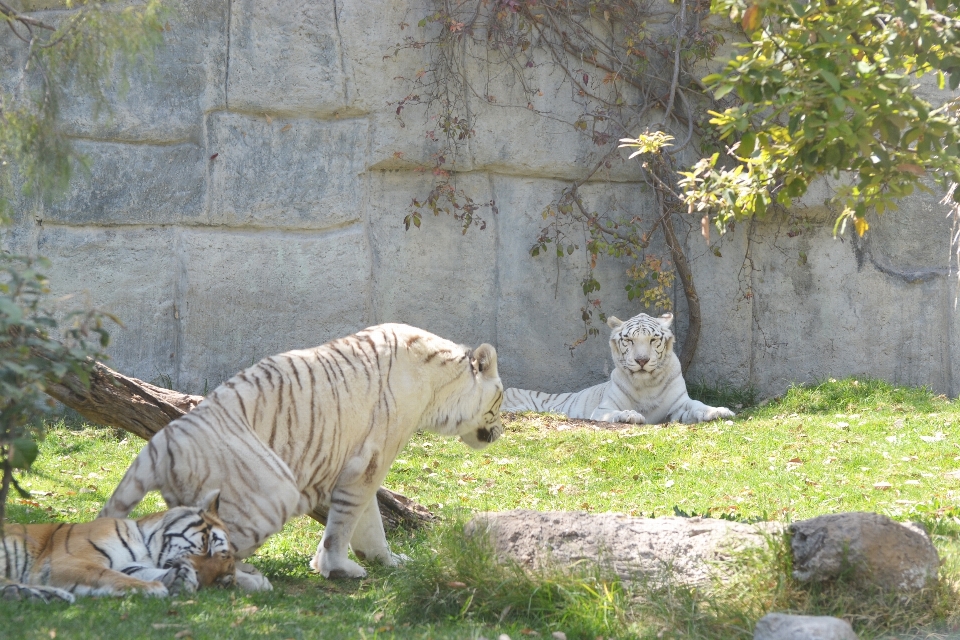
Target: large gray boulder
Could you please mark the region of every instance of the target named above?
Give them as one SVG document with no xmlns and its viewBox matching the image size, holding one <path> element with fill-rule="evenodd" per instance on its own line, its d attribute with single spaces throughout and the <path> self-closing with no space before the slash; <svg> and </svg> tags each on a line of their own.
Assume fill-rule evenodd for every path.
<svg viewBox="0 0 960 640">
<path fill-rule="evenodd" d="M 772 613 L 765 616 L 757 623 L 754 633 L 754 640 L 858 640 L 858 637 L 848 622 L 838 618 L 826 616 L 815 616 L 793 615 L 778 613 Z"/>
<path fill-rule="evenodd" d="M 826 515 L 795 523 L 790 526 L 792 551 L 794 560 L 794 577 L 801 581 L 822 581 L 834 579 L 846 571 L 857 582 L 890 590 L 911 591 L 921 589 L 936 580 L 940 563 L 939 557 L 926 532 L 916 525 L 896 522 L 880 514 L 856 512 Z"/>
<path fill-rule="evenodd" d="M 666 579 L 685 585 L 702 585 L 715 575 L 720 575 L 743 551 L 764 547 L 768 536 L 780 534 L 780 524 L 751 525 L 718 519 L 669 517 L 651 519 L 632 517 L 616 513 L 514 511 L 481 514 L 466 524 L 465 532 L 468 536 L 487 532 L 500 560 L 511 559 L 530 569 L 600 565 L 613 571 L 626 582 L 642 579 L 658 583 Z"/>
</svg>

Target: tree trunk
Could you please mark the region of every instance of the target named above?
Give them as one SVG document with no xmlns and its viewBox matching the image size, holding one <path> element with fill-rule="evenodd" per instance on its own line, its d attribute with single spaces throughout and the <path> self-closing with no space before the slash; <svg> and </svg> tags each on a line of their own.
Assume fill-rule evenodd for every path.
<svg viewBox="0 0 960 640">
<path fill-rule="evenodd" d="M 155 386 L 137 379 L 125 376 L 97 362 L 87 389 L 77 377 L 70 376 L 61 384 L 47 386 L 47 393 L 92 422 L 125 430 L 147 441 L 170 422 L 186 414 L 203 400 L 202 396 L 189 395 Z M 395 529 L 399 527 L 416 528 L 435 519 L 433 514 L 424 507 L 404 496 L 381 487 L 376 494 L 385 529 Z M 325 525 L 328 511 L 326 507 L 317 507 L 308 515 Z"/>
<path fill-rule="evenodd" d="M 692 361 L 698 345 L 701 330 L 702 320 L 699 297 L 695 287 L 691 268 L 683 247 L 676 236 L 673 225 L 673 214 L 664 215 L 661 223 L 665 238 L 670 249 L 676 270 L 681 282 L 688 306 L 688 325 L 679 356 L 682 372 L 685 377 Z"/>
</svg>

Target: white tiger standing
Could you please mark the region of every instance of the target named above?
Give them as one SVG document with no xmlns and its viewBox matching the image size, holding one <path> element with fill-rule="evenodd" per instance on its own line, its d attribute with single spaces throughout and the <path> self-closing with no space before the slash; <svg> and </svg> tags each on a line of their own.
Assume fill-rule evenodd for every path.
<svg viewBox="0 0 960 640">
<path fill-rule="evenodd" d="M 119 518 L 129 513 L 149 490 L 159 489 L 168 506 L 191 504 L 209 488 L 221 488 L 219 515 L 226 525 L 238 560 L 249 556 L 288 521 L 320 505 L 329 506 L 326 528 L 310 566 L 326 577 L 364 577 L 367 571 L 347 557 L 348 544 L 359 557 L 394 565 L 401 559 L 388 548 L 375 494 L 396 455 L 419 428 L 460 439 L 474 449 L 483 448 L 501 436 L 500 404 L 503 396 L 494 347 L 484 343 L 473 351 L 415 327 L 385 323 L 317 347 L 268 357 L 220 385 L 191 412 L 165 426 L 141 451 L 99 515 Z M 237 584 L 245 589 L 271 589 L 269 582 L 249 565 L 238 565 Z"/>
<path fill-rule="evenodd" d="M 673 350 L 674 336 L 670 328 L 674 317 L 669 312 L 657 318 L 641 313 L 625 322 L 611 316 L 606 323 L 611 328 L 610 345 L 615 367 L 610 380 L 577 392 L 554 394 L 510 388 L 504 391 L 503 411 L 547 411 L 562 414 L 570 418 L 639 424 L 657 424 L 667 422 L 695 423 L 734 416 L 733 412 L 724 407 L 711 407 L 689 397 L 681 372 L 680 362 Z"/>
</svg>

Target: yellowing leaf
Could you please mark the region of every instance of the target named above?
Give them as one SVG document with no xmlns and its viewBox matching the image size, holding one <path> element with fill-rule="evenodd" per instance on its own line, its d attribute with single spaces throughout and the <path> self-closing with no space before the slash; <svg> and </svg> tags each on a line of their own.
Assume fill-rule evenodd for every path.
<svg viewBox="0 0 960 640">
<path fill-rule="evenodd" d="M 867 222 L 864 218 L 856 217 L 854 221 L 855 228 L 858 234 L 861 238 L 869 228 L 869 224 Z"/>
<path fill-rule="evenodd" d="M 757 30 L 761 25 L 762 16 L 760 9 L 757 5 L 751 5 L 744 13 L 741 20 L 741 24 L 745 32 L 751 33 Z"/>
<path fill-rule="evenodd" d="M 905 172 L 910 173 L 917 176 L 922 176 L 926 174 L 925 170 L 922 166 L 914 164 L 908 163 L 905 163 L 897 165 L 897 170 Z"/>
</svg>

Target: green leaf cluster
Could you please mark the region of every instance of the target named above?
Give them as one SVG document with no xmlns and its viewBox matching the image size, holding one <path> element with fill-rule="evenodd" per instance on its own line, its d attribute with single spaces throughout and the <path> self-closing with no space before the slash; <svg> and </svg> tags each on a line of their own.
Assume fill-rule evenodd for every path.
<svg viewBox="0 0 960 640">
<path fill-rule="evenodd" d="M 49 293 L 48 279 L 36 268 L 47 266 L 47 262 L 4 253 L 0 253 L 0 462 L 3 466 L 5 485 L 10 482 L 20 490 L 10 473 L 11 469 L 27 469 L 36 457 L 38 451 L 36 441 L 42 434 L 35 420 L 38 415 L 49 410 L 53 402 L 45 392 L 48 385 L 62 382 L 67 376 L 74 376 L 83 384 L 88 385 L 95 358 L 105 357 L 101 350 L 107 345 L 109 336 L 104 326 L 104 315 L 94 311 L 72 312 L 61 321 L 44 304 Z M 60 326 L 62 335 L 55 334 Z"/>
<path fill-rule="evenodd" d="M 689 209 L 714 214 L 721 230 L 733 218 L 763 214 L 772 203 L 786 205 L 806 193 L 812 180 L 827 175 L 841 180 L 834 201 L 840 210 L 838 228 L 852 220 L 861 236 L 869 227 L 864 217 L 870 209 L 879 213 L 896 206 L 896 200 L 926 187 L 924 177 L 945 186 L 960 179 L 960 123 L 956 98 L 936 108 L 917 91 L 919 78 L 934 73 L 939 89 L 960 87 L 960 3 L 944 0 L 714 0 L 713 11 L 727 14 L 742 25 L 750 42 L 720 73 L 703 78 L 718 100 L 734 94 L 739 102 L 721 111 L 711 111 L 712 122 L 729 146 L 729 153 L 703 159 L 683 175 L 681 183 Z"/>
</svg>

